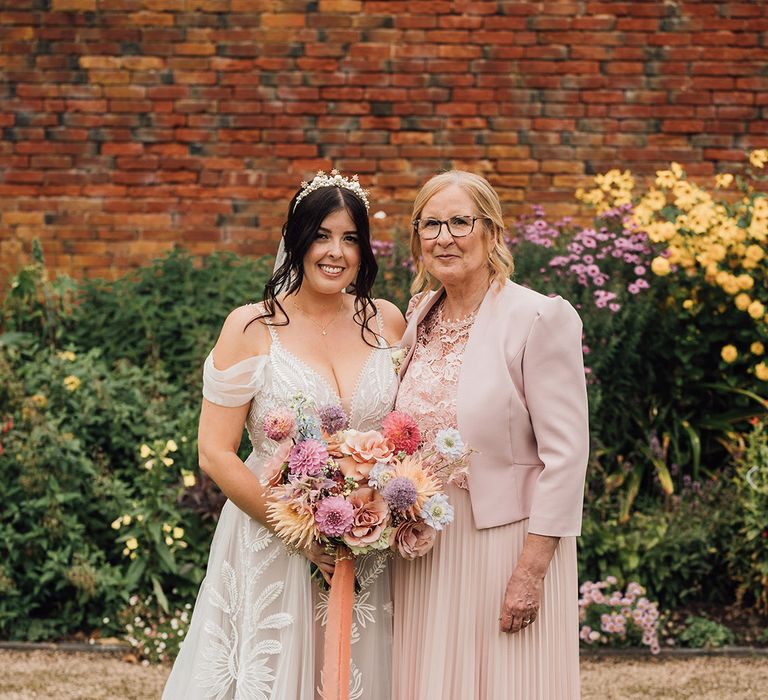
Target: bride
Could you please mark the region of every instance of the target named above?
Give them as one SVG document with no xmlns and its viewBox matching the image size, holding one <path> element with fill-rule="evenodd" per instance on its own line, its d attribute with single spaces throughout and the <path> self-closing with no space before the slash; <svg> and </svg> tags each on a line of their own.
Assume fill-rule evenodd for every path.
<svg viewBox="0 0 768 700">
<path fill-rule="evenodd" d="M 334 171 L 329 176 L 321 173 L 300 188 L 291 202 L 283 233 L 284 260 L 279 258 L 261 304 L 240 306 L 227 317 L 215 347 L 204 363 L 203 401 L 199 429 L 199 463 L 228 497 L 212 542 L 206 577 L 201 587 L 187 635 L 163 693 L 164 700 L 193 700 L 198 698 L 307 700 L 321 693 L 322 649 L 327 597 L 310 578 L 310 561 L 329 579 L 333 571 L 334 559 L 317 546 L 292 554 L 270 530 L 259 472 L 278 446 L 264 434 L 263 420 L 269 409 L 286 404 L 299 392 L 319 406 L 334 404 L 343 406 L 352 429 L 373 430 L 393 405 L 397 383 L 389 348 L 399 340 L 406 324 L 398 309 L 388 302 L 369 298 L 378 268 L 370 245 L 367 195 L 355 178 L 346 179 Z M 350 698 L 390 700 L 391 600 L 383 555 L 375 554 L 357 561 L 358 588 L 353 614 Z M 253 450 L 244 463 L 236 454 L 245 425 Z"/>
</svg>

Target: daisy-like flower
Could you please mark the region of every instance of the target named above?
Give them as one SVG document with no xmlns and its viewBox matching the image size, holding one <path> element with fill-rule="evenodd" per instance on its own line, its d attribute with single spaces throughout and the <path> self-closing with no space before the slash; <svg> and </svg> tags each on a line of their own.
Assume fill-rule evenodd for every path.
<svg viewBox="0 0 768 700">
<path fill-rule="evenodd" d="M 310 438 L 296 444 L 291 451 L 288 460 L 289 469 L 292 474 L 297 475 L 318 476 L 329 457 L 326 445 L 318 440 Z"/>
<path fill-rule="evenodd" d="M 342 407 L 337 405 L 328 405 L 319 409 L 318 414 L 322 429 L 327 435 L 333 435 L 347 426 L 348 419 Z"/>
<path fill-rule="evenodd" d="M 440 484 L 437 478 L 431 473 L 425 470 L 420 460 L 410 455 L 401 460 L 392 464 L 395 477 L 407 477 L 415 486 L 417 493 L 415 504 L 405 512 L 406 517 L 416 518 L 419 514 L 426 501 L 436 494 L 440 492 Z"/>
<path fill-rule="evenodd" d="M 402 451 L 409 455 L 413 454 L 418 447 L 421 439 L 419 428 L 414 419 L 409 415 L 403 412 L 397 411 L 392 411 L 382 420 L 382 431 L 387 439 L 392 442 L 397 452 Z"/>
<path fill-rule="evenodd" d="M 439 531 L 452 522 L 454 517 L 454 512 L 445 494 L 440 493 L 433 496 L 425 502 L 420 514 L 426 523 L 435 529 Z"/>
<path fill-rule="evenodd" d="M 274 409 L 267 414 L 264 419 L 264 430 L 267 437 L 275 441 L 280 442 L 288 438 L 293 437 L 296 429 L 296 422 L 294 416 L 288 409 L 282 407 Z"/>
<path fill-rule="evenodd" d="M 465 452 L 465 446 L 458 431 L 452 428 L 438 431 L 435 441 L 435 448 L 443 455 L 454 459 L 459 457 Z"/>
<path fill-rule="evenodd" d="M 412 507 L 416 502 L 418 494 L 415 485 L 408 477 L 397 476 L 388 481 L 381 492 L 387 502 L 392 509 L 400 511 L 404 511 Z"/>
<path fill-rule="evenodd" d="M 81 380 L 77 376 L 73 375 L 68 375 L 63 381 L 64 386 L 68 391 L 72 392 L 78 389 L 81 384 Z"/>
<path fill-rule="evenodd" d="M 391 466 L 382 462 L 377 462 L 371 470 L 368 477 L 368 485 L 381 490 L 394 476 L 394 472 Z"/>
<path fill-rule="evenodd" d="M 354 521 L 354 508 L 347 500 L 340 496 L 333 496 L 319 501 L 315 514 L 315 522 L 320 533 L 329 537 L 338 537 L 343 535 L 351 529 Z"/>
<path fill-rule="evenodd" d="M 316 525 L 314 516 L 310 507 L 301 500 L 292 498 L 286 490 L 285 495 L 277 498 L 268 505 L 267 512 L 268 519 L 274 524 L 276 534 L 288 544 L 301 548 L 309 546 L 313 541 L 316 531 Z"/>
</svg>

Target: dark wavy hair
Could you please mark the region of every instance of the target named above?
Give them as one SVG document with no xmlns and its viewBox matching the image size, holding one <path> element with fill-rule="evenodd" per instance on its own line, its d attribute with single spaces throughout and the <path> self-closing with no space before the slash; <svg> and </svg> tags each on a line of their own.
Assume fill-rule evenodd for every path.
<svg viewBox="0 0 768 700">
<path fill-rule="evenodd" d="M 355 224 L 361 258 L 358 273 L 351 287 L 355 297 L 354 306 L 355 310 L 354 319 L 361 328 L 361 336 L 366 343 L 371 345 L 366 336 L 366 331 L 379 338 L 378 333 L 370 328 L 368 324 L 378 311 L 370 295 L 378 270 L 378 266 L 371 246 L 369 221 L 366 208 L 361 199 L 349 190 L 342 187 L 330 186 L 317 189 L 303 197 L 297 207 L 296 200 L 302 190 L 298 190 L 290 202 L 287 219 L 282 229 L 286 260 L 275 271 L 265 286 L 263 294 L 264 313 L 250 321 L 261 320 L 272 325 L 288 325 L 289 318 L 277 297 L 279 292 L 293 294 L 300 288 L 304 278 L 303 261 L 325 217 L 344 209 Z M 286 320 L 275 321 L 278 308 Z"/>
</svg>

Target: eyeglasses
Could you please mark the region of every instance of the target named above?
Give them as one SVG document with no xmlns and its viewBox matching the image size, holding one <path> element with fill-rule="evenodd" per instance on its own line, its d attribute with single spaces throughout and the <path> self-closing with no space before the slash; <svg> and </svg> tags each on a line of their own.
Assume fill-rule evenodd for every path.
<svg viewBox="0 0 768 700">
<path fill-rule="evenodd" d="M 489 217 L 461 216 L 454 216 L 446 220 L 438 220 L 433 218 L 417 219 L 412 222 L 415 230 L 422 240 L 431 240 L 439 238 L 442 230 L 444 224 L 452 237 L 465 237 L 472 233 L 476 220 L 487 220 Z"/>
</svg>

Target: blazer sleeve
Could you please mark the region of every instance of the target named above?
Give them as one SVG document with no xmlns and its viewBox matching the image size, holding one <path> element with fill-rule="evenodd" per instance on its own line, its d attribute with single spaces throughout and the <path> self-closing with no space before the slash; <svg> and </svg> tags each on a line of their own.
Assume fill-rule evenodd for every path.
<svg viewBox="0 0 768 700">
<path fill-rule="evenodd" d="M 557 297 L 548 301 L 533 322 L 525 347 L 522 365 L 525 397 L 540 459 L 544 466 L 534 488 L 528 529 L 530 533 L 551 536 L 578 536 L 581 530 L 584 485 L 589 452 L 588 407 L 582 348 L 582 323 L 575 309 L 564 299 Z"/>
</svg>

